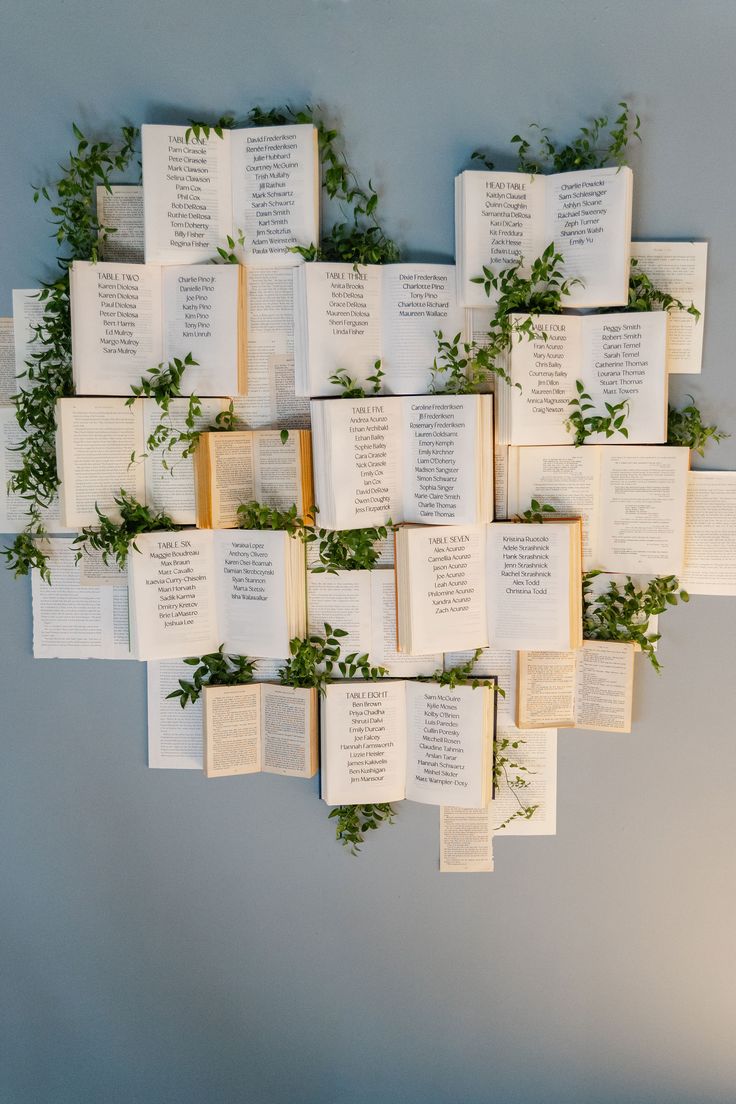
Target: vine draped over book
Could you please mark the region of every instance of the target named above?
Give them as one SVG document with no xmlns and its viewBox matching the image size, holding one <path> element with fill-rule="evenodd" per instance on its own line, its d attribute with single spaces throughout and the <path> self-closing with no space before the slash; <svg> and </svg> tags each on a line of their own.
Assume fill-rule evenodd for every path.
<svg viewBox="0 0 736 1104">
<path fill-rule="evenodd" d="M 641 121 L 622 103 L 559 147 L 545 128 L 511 138 L 520 158 L 516 171 L 501 171 L 479 150 L 455 181 L 456 263 L 407 263 L 379 220 L 379 194 L 350 167 L 341 134 L 314 108 L 253 109 L 246 118 L 122 127 L 117 140 L 90 140 L 74 125 L 75 147 L 57 180 L 34 189 L 34 201 L 49 204 L 58 251 L 58 275 L 38 288 L 13 291 L 13 319 L 0 320 L 1 530 L 15 536 L 3 553 L 15 576 L 31 575 L 34 656 L 147 660 L 150 768 L 202 769 L 208 778 L 265 772 L 319 782 L 338 840 L 355 854 L 369 833 L 394 822 L 402 800 L 439 805 L 441 870 L 491 871 L 493 835 L 555 833 L 557 729 L 630 732 L 637 652 L 661 668 L 659 617 L 691 593 L 736 595 L 736 473 L 692 470 L 690 461 L 728 434 L 708 422 L 692 398 L 682 408 L 670 404 L 670 378 L 701 371 L 707 243 L 630 241 L 636 174 L 625 162 Z"/>
</svg>

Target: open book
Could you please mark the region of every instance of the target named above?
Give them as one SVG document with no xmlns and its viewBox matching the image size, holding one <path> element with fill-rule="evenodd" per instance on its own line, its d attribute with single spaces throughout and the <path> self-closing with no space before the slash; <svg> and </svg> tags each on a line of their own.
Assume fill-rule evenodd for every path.
<svg viewBox="0 0 736 1104">
<path fill-rule="evenodd" d="M 172 266 L 96 263 L 76 260 L 71 267 L 70 284 L 72 332 L 72 369 L 76 394 L 105 395 L 127 394 L 143 375 L 161 363 L 191 355 L 197 364 L 186 368 L 180 385 L 183 394 L 222 395 L 245 393 L 247 384 L 244 268 L 238 265 Z"/>
<path fill-rule="evenodd" d="M 584 286 L 574 286 L 564 304 L 571 308 L 626 305 L 628 295 L 633 179 L 630 167 L 581 170 L 545 176 L 525 173 L 468 170 L 455 179 L 455 223 L 459 297 L 465 306 L 485 306 L 489 301 L 481 284 L 472 283 L 486 265 L 496 273 L 523 260 L 528 267 L 551 241 L 563 256 L 565 276 L 581 279 Z"/>
<path fill-rule="evenodd" d="M 491 643 L 493 648 L 563 651 L 578 647 L 582 643 L 581 528 L 579 520 L 564 520 L 545 524 L 501 522 L 485 526 L 401 527 L 396 531 L 396 555 L 398 648 L 410 655 L 484 647 Z"/>
<path fill-rule="evenodd" d="M 318 742 L 318 721 L 317 690 L 262 683 L 228 686 L 207 686 L 204 690 L 204 773 L 209 778 L 264 772 L 308 778 L 317 772 Z"/>
<path fill-rule="evenodd" d="M 374 371 L 375 360 L 380 359 L 383 371 L 382 390 L 390 394 L 427 393 L 432 380 L 431 368 L 437 352 L 436 330 L 450 337 L 463 330 L 465 317 L 457 303 L 455 268 L 451 265 L 415 264 L 368 265 L 357 268 L 353 265 L 314 262 L 295 270 L 295 370 L 297 394 L 327 396 L 340 394 L 340 387 L 328 381 L 339 370 L 363 386 Z"/>
<path fill-rule="evenodd" d="M 553 446 L 510 448 L 509 453 L 509 514 L 517 514 L 528 508 L 532 498 L 555 507 L 559 514 L 583 518 L 583 559 L 585 570 L 598 569 L 615 573 L 678 574 L 682 572 L 685 540 L 685 510 L 690 453 L 686 447 L 605 445 L 601 446 Z"/>
<path fill-rule="evenodd" d="M 320 171 L 316 128 L 310 124 L 225 130 L 221 136 L 195 137 L 185 126 L 145 125 L 141 129 L 145 224 L 145 261 L 166 264 L 203 262 L 215 258 L 217 247 L 225 246 L 227 237 L 246 239 L 243 259 L 250 264 L 297 264 L 299 259 L 291 250 L 293 246 L 315 244 L 319 239 Z"/>
<path fill-rule="evenodd" d="M 666 442 L 667 436 L 667 313 L 660 311 L 579 316 L 561 315 L 539 316 L 533 322 L 537 337 L 532 340 L 517 336 L 512 347 L 511 374 L 515 386 L 498 386 L 497 402 L 509 404 L 509 442 L 513 445 L 568 444 L 573 438 L 564 423 L 571 413 L 570 400 L 577 397 L 576 381 L 580 380 L 590 397 L 596 414 L 606 415 L 605 403 L 614 405 L 626 400 L 629 405 L 624 426 L 629 444 L 650 444 Z M 600 443 L 606 439 L 603 433 L 590 436 L 590 443 Z"/>
<path fill-rule="evenodd" d="M 495 730 L 495 692 L 491 686 L 446 688 L 432 683 L 380 680 L 376 682 L 352 681 L 328 684 L 322 706 L 321 721 L 322 799 L 329 805 L 393 802 L 404 798 L 429 804 L 475 808 L 488 805 L 491 794 L 492 753 Z"/>
<path fill-rule="evenodd" d="M 321 525 L 336 529 L 366 527 L 402 520 L 426 524 L 472 523 L 490 521 L 493 515 L 493 395 L 444 396 L 444 395 L 327 400 L 312 401 L 315 492 Z"/>
<path fill-rule="evenodd" d="M 340 642 L 342 658 L 352 653 L 369 655 L 371 664 L 386 667 L 390 677 L 408 678 L 431 675 L 442 666 L 443 658 L 441 653 L 423 656 L 410 656 L 397 651 L 395 573 L 392 569 L 378 568 L 374 570 L 356 570 L 320 573 L 308 572 L 307 579 L 308 620 L 309 632 L 323 634 L 325 622 L 348 633 Z"/>
<path fill-rule="evenodd" d="M 614 732 L 631 732 L 635 645 L 631 643 L 585 640 L 581 648 L 567 652 L 520 652 L 518 661 L 517 710 L 517 724 L 519 728 L 580 728 Z"/>
<path fill-rule="evenodd" d="M 254 500 L 266 505 L 284 509 L 296 504 L 298 514 L 306 520 L 310 520 L 313 504 L 311 442 L 310 430 L 289 430 L 284 438 L 279 430 L 204 432 L 199 438 L 194 456 L 196 491 L 196 525 L 202 528 L 232 528 L 238 525 L 238 506 Z"/>
<path fill-rule="evenodd" d="M 306 631 L 305 545 L 281 531 L 212 530 L 191 530 L 182 532 L 150 533 L 138 536 L 128 558 L 132 648 L 137 659 L 161 659 L 203 655 L 216 651 L 222 642 L 226 653 L 277 658 L 289 655 L 289 640 Z"/>
</svg>

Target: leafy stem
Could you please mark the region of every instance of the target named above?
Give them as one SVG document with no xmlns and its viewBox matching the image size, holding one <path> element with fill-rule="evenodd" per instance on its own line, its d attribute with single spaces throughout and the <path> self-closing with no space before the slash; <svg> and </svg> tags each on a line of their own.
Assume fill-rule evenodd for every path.
<svg viewBox="0 0 736 1104">
<path fill-rule="evenodd" d="M 530 128 L 534 133 L 527 138 L 515 133 L 510 142 L 517 147 L 518 159 L 518 171 L 531 173 L 562 172 L 600 168 L 610 165 L 625 165 L 630 143 L 635 139 L 640 141 L 640 117 L 634 113 L 625 101 L 621 101 L 617 106 L 622 109 L 619 115 L 609 123 L 609 116 L 605 115 L 595 118 L 590 125 L 582 127 L 578 135 L 567 145 L 558 145 L 552 140 L 548 129 L 533 122 Z"/>
<path fill-rule="evenodd" d="M 668 421 L 667 444 L 671 445 L 688 447 L 702 457 L 705 452 L 706 445 L 711 442 L 716 444 L 731 435 L 721 430 L 715 425 L 705 425 L 701 413 L 692 396 L 688 396 L 691 402 L 679 409 L 668 406 Z"/>
<path fill-rule="evenodd" d="M 556 513 L 556 508 L 549 504 L 541 503 L 536 499 L 532 497 L 530 507 L 521 514 L 516 515 L 516 520 L 520 522 L 535 523 L 542 523 L 549 518 L 545 515 Z"/>
<path fill-rule="evenodd" d="M 222 686 L 239 685 L 252 682 L 254 677 L 255 661 L 244 656 L 224 653 L 224 645 L 221 644 L 217 652 L 197 657 L 188 658 L 184 660 L 186 664 L 195 668 L 191 680 L 179 679 L 179 687 L 166 696 L 170 699 L 178 699 L 183 709 L 188 704 L 194 704 L 200 697 L 205 686 Z"/>
<path fill-rule="evenodd" d="M 664 612 L 667 608 L 689 600 L 689 594 L 681 588 L 677 578 L 672 575 L 652 578 L 645 586 L 636 584 L 628 575 L 625 583 L 620 584 L 613 579 L 604 593 L 594 594 L 592 580 L 602 572 L 595 570 L 586 573 L 583 577 L 583 635 L 586 639 L 610 641 L 633 642 L 639 645 L 643 653 L 647 656 L 655 670 L 660 671 L 661 667 L 656 655 L 655 646 L 661 634 L 648 632 L 650 618 Z"/>
<path fill-rule="evenodd" d="M 165 512 L 155 513 L 142 504 L 122 488 L 114 501 L 119 510 L 122 519 L 118 522 L 105 515 L 96 505 L 95 509 L 99 520 L 99 527 L 84 527 L 72 542 L 76 549 L 77 563 L 86 552 L 101 551 L 103 563 L 108 564 L 112 558 L 121 570 L 125 568 L 130 548 L 137 550 L 135 539 L 143 533 L 163 531 L 174 531 L 181 528 Z"/>
<path fill-rule="evenodd" d="M 565 421 L 565 428 L 574 435 L 573 444 L 577 447 L 583 445 L 590 436 L 603 433 L 607 439 L 617 433 L 628 439 L 629 433 L 625 425 L 629 410 L 628 399 L 615 404 L 604 402 L 607 414 L 591 413 L 595 408 L 590 395 L 585 390 L 581 380 L 576 380 L 577 395 L 568 402 L 572 409 Z"/>
<path fill-rule="evenodd" d="M 371 383 L 373 388 L 368 392 L 342 368 L 329 377 L 329 382 L 341 390 L 340 398 L 364 398 L 368 395 L 378 395 L 381 389 L 382 379 L 385 373 L 382 367 L 382 359 L 377 359 L 374 364 L 374 373 L 366 377 L 366 383 Z"/>
<path fill-rule="evenodd" d="M 311 568 L 313 573 L 334 572 L 346 570 L 370 570 L 374 568 L 380 556 L 380 549 L 377 545 L 388 538 L 388 533 L 394 529 L 390 521 L 387 526 L 380 526 L 361 529 L 337 530 L 317 529 L 309 539 L 319 541 L 318 552 L 319 563 Z"/>
</svg>

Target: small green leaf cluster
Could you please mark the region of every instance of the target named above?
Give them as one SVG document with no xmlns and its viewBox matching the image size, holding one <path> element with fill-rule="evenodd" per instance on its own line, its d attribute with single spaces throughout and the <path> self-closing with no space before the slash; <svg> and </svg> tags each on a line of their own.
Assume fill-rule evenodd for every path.
<svg viewBox="0 0 736 1104">
<path fill-rule="evenodd" d="M 342 658 L 340 640 L 348 635 L 347 631 L 333 627 L 325 622 L 324 635 L 310 634 L 302 638 L 297 637 L 290 641 L 290 657 L 279 672 L 281 684 L 299 687 L 316 687 L 323 695 L 327 683 L 335 672 L 346 678 L 360 677 L 372 681 L 387 675 L 387 668 L 371 665 L 367 654 L 351 653 Z"/>
<path fill-rule="evenodd" d="M 357 805 L 342 805 L 334 807 L 327 818 L 336 820 L 335 828 L 336 838 L 344 846 L 349 847 L 352 855 L 360 854 L 360 846 L 365 840 L 365 832 L 378 829 L 382 824 L 393 824 L 396 813 L 392 805 L 388 803 Z"/>
<path fill-rule="evenodd" d="M 200 697 L 205 686 L 226 686 L 246 684 L 253 681 L 256 661 L 243 656 L 224 653 L 224 645 L 221 644 L 217 652 L 197 657 L 188 658 L 183 661 L 188 665 L 196 668 L 191 680 L 178 679 L 179 687 L 166 696 L 170 699 L 178 699 L 182 708 L 195 703 Z"/>
<path fill-rule="evenodd" d="M 243 248 L 245 245 L 245 237 L 242 230 L 238 230 L 235 238 L 230 235 L 226 235 L 226 246 L 217 246 L 216 251 L 220 258 L 222 263 L 237 265 L 241 263 L 240 258 L 236 252 L 237 247 Z M 212 263 L 218 263 L 214 258 Z"/>
<path fill-rule="evenodd" d="M 388 525 L 361 529 L 339 530 L 317 529 L 309 536 L 309 542 L 319 540 L 318 553 L 319 563 L 312 568 L 312 573 L 335 572 L 349 570 L 370 570 L 374 568 L 380 556 L 378 543 L 387 539 L 389 531 L 393 527 L 390 521 Z"/>
<path fill-rule="evenodd" d="M 420 677 L 419 681 L 432 681 L 441 686 L 452 689 L 462 685 L 470 685 L 473 689 L 482 686 L 490 686 L 500 697 L 505 697 L 505 691 L 498 684 L 497 679 L 493 678 L 474 676 L 473 670 L 482 653 L 483 648 L 476 648 L 472 656 L 463 663 L 447 669 L 438 669 L 430 676 Z"/>
<path fill-rule="evenodd" d="M 84 527 L 71 543 L 77 548 L 76 555 L 77 562 L 89 551 L 101 551 L 103 563 L 108 564 L 112 558 L 121 570 L 125 568 L 130 548 L 137 550 L 136 538 L 143 533 L 163 531 L 175 531 L 181 528 L 165 513 L 154 514 L 148 506 L 143 505 L 122 488 L 119 496 L 114 499 L 121 516 L 119 523 L 104 515 L 96 504 L 95 508 L 99 521 L 99 527 Z"/>
<path fill-rule="evenodd" d="M 704 456 L 706 445 L 711 442 L 716 444 L 731 435 L 713 425 L 705 425 L 701 413 L 692 396 L 688 396 L 691 402 L 680 409 L 668 406 L 668 421 L 667 444 L 687 447 L 693 450 L 700 456 Z"/>
<path fill-rule="evenodd" d="M 515 517 L 518 522 L 541 523 L 548 519 L 545 516 L 556 512 L 556 508 L 549 504 L 541 503 L 536 499 L 532 497 L 530 508 Z"/>
<path fill-rule="evenodd" d="M 287 531 L 292 536 L 300 538 L 306 543 L 310 537 L 311 529 L 298 514 L 296 504 L 284 510 L 262 504 L 255 500 L 238 506 L 238 527 L 242 529 Z"/>
<path fill-rule="evenodd" d="M 380 393 L 382 379 L 385 373 L 382 367 L 382 362 L 380 358 L 375 361 L 373 374 L 366 377 L 366 382 L 372 384 L 372 389 L 368 392 L 360 385 L 342 368 L 329 377 L 329 382 L 335 386 L 341 388 L 340 398 L 365 398 L 368 394 L 375 395 Z"/>
<path fill-rule="evenodd" d="M 605 402 L 606 415 L 587 412 L 595 409 L 590 395 L 585 390 L 581 380 L 576 380 L 577 395 L 567 404 L 573 409 L 565 421 L 565 428 L 574 435 L 573 444 L 577 447 L 583 445 L 590 436 L 603 433 L 607 439 L 617 433 L 628 439 L 629 434 L 625 424 L 629 411 L 629 404 L 626 399 L 616 404 Z"/>
<path fill-rule="evenodd" d="M 623 110 L 610 124 L 608 115 L 597 117 L 589 126 L 582 127 L 579 134 L 568 145 L 558 146 L 550 138 L 548 129 L 534 124 L 529 128 L 535 132 L 529 139 L 515 133 L 510 142 L 517 147 L 518 161 L 518 171 L 534 174 L 552 172 L 557 173 L 625 164 L 629 145 L 633 139 L 641 140 L 640 129 L 641 124 L 640 117 L 633 113 L 625 100 L 617 105 Z"/>
<path fill-rule="evenodd" d="M 647 632 L 650 617 L 663 613 L 668 607 L 677 605 L 678 601 L 689 602 L 689 594 L 681 588 L 677 579 L 674 575 L 655 577 L 643 586 L 634 583 L 629 575 L 623 585 L 611 580 L 607 591 L 597 595 L 592 594 L 592 579 L 602 572 L 595 570 L 586 573 L 583 577 L 583 636 L 587 639 L 607 641 L 633 642 L 639 645 L 642 651 L 649 659 L 655 670 L 660 671 L 661 667 L 656 655 L 655 645 L 662 634 Z"/>
<path fill-rule="evenodd" d="M 213 124 L 209 124 L 199 121 L 190 120 L 190 124 L 185 133 L 185 143 L 189 143 L 193 139 L 198 141 L 203 137 L 207 141 L 212 133 L 221 140 L 223 136 L 224 129 L 232 129 L 236 124 L 236 120 L 234 116 L 230 114 L 225 114 L 220 117 L 217 122 Z"/>
<path fill-rule="evenodd" d="M 48 584 L 52 583 L 48 556 L 40 543 L 46 535 L 46 529 L 39 524 L 35 530 L 31 530 L 32 521 L 24 532 L 17 535 L 12 543 L 0 551 L 0 555 L 5 558 L 7 569 L 12 570 L 15 578 L 29 575 L 32 569 L 38 569 L 41 578 Z"/>
<path fill-rule="evenodd" d="M 623 306 L 599 308 L 598 313 L 623 313 L 680 310 L 686 312 L 699 321 L 701 312 L 691 303 L 687 306 L 679 299 L 657 288 L 650 279 L 638 266 L 638 258 L 631 258 L 631 269 L 630 273 L 627 304 Z"/>
</svg>

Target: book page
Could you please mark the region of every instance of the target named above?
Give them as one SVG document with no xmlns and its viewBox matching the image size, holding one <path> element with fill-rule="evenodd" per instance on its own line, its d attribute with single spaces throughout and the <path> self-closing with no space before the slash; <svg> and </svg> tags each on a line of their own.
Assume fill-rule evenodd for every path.
<svg viewBox="0 0 736 1104">
<path fill-rule="evenodd" d="M 480 485 L 482 467 L 479 451 L 479 420 L 482 416 L 480 402 L 476 395 L 461 396 L 440 396 L 414 397 L 404 400 L 404 439 L 403 469 L 404 503 L 402 517 L 405 521 L 420 524 L 472 524 L 485 520 L 480 514 Z"/>
<path fill-rule="evenodd" d="M 367 573 L 370 577 L 371 627 L 372 635 L 370 649 L 371 663 L 387 668 L 389 677 L 411 678 L 430 675 L 442 668 L 442 654 L 438 653 L 424 656 L 403 654 L 397 650 L 397 633 L 396 618 L 397 614 L 395 574 L 393 570 L 378 568 Z"/>
<path fill-rule="evenodd" d="M 576 679 L 578 650 L 556 652 L 540 651 L 519 651 L 518 672 L 518 723 L 521 728 L 551 727 L 570 728 L 576 726 Z"/>
<path fill-rule="evenodd" d="M 383 390 L 390 394 L 420 394 L 428 391 L 432 382 L 432 365 L 437 352 L 436 331 L 441 331 L 449 341 L 464 329 L 464 312 L 457 299 L 455 265 L 402 264 L 383 266 L 382 271 L 382 317 L 383 351 L 382 366 L 386 374 L 382 381 Z"/>
<path fill-rule="evenodd" d="M 558 445 L 568 443 L 571 438 L 564 424 L 570 413 L 570 401 L 576 394 L 576 380 L 582 376 L 582 349 L 581 318 L 571 316 L 543 316 L 533 322 L 535 338 L 530 340 L 523 336 L 515 336 L 511 353 L 511 373 L 514 384 L 510 389 L 506 397 L 510 405 L 510 445 Z"/>
<path fill-rule="evenodd" d="M 162 289 L 164 326 L 162 360 L 167 362 L 175 357 L 184 360 L 189 353 L 197 363 L 186 368 L 182 381 L 182 392 L 200 395 L 219 396 L 238 393 L 238 358 L 239 338 L 238 317 L 240 268 L 236 265 L 224 265 L 170 266 L 162 271 Z"/>
<path fill-rule="evenodd" d="M 100 524 L 96 508 L 106 515 L 120 522 L 120 512 L 115 500 L 123 489 L 139 502 L 145 502 L 145 475 L 142 461 L 130 463 L 132 454 L 141 457 L 144 451 L 141 405 L 138 401 L 127 407 L 124 398 L 86 398 L 61 399 L 57 403 L 57 446 L 63 515 L 66 525 L 78 527 Z"/>
<path fill-rule="evenodd" d="M 707 242 L 685 241 L 681 242 L 631 242 L 631 256 L 639 261 L 635 270 L 648 276 L 656 288 L 678 299 L 687 307 L 693 304 L 700 312 L 700 318 L 696 319 L 685 310 L 668 311 L 667 340 L 667 367 L 671 374 L 683 373 L 696 374 L 701 373 L 706 286 Z"/>
<path fill-rule="evenodd" d="M 18 390 L 18 386 L 15 374 L 15 346 L 13 317 L 0 318 L 0 403 L 7 403 Z"/>
<path fill-rule="evenodd" d="M 102 550 L 89 548 L 85 546 L 82 557 L 79 561 L 80 577 L 80 585 L 85 586 L 108 586 L 127 587 L 127 570 L 120 568 L 114 556 L 108 555 L 107 564 L 104 559 L 104 554 Z"/>
<path fill-rule="evenodd" d="M 407 771 L 406 776 L 406 799 L 437 805 L 450 804 L 468 808 L 479 808 L 487 802 L 488 786 L 485 774 L 491 770 L 488 740 L 493 738 L 486 728 L 487 695 L 490 691 L 463 685 L 452 689 L 436 685 L 406 682 Z"/>
<path fill-rule="evenodd" d="M 498 689 L 496 704 L 498 723 L 515 724 L 516 711 L 517 651 L 504 649 L 484 648 L 473 667 L 473 677 L 485 677 L 496 676 Z M 446 671 L 467 662 L 473 654 L 473 650 L 444 653 L 444 667 Z"/>
<path fill-rule="evenodd" d="M 493 872 L 492 829 L 493 808 L 490 804 L 487 808 L 471 809 L 449 806 L 440 806 L 440 871 L 460 873 L 473 872 Z"/>
<path fill-rule="evenodd" d="M 145 451 L 144 471 L 146 504 L 155 512 L 165 512 L 177 524 L 194 526 L 196 517 L 193 456 L 183 456 L 186 445 L 178 444 L 173 448 L 155 448 Z M 184 398 L 170 400 L 168 414 L 165 418 L 162 411 L 154 399 L 141 399 L 144 443 L 163 420 L 178 432 L 185 432 L 189 400 Z M 192 428 L 196 431 L 206 430 L 213 425 L 224 404 L 223 399 L 203 398 L 198 401 L 202 412 L 194 417 Z"/>
<path fill-rule="evenodd" d="M 109 236 L 105 240 L 102 246 L 102 259 L 109 262 L 136 263 L 144 263 L 144 232 L 143 187 L 139 185 L 111 185 L 107 188 L 99 184 L 96 189 L 97 220 L 100 226 L 106 228 Z"/>
<path fill-rule="evenodd" d="M 37 569 L 32 569 L 33 645 L 33 658 L 114 659 L 131 659 L 127 617 L 127 587 L 91 588 L 81 586 L 80 570 L 70 538 L 49 538 L 43 545 L 49 555 L 49 566 L 52 581 L 51 585 L 42 580 Z"/>
<path fill-rule="evenodd" d="M 299 255 L 290 252 L 293 246 L 307 246 L 318 241 L 319 183 L 315 128 L 311 123 L 294 125 L 259 127 L 235 130 L 231 135 L 233 198 L 233 223 L 236 233 L 242 231 L 245 237 L 244 260 L 248 265 L 265 264 L 295 265 L 301 263 Z"/>
<path fill-rule="evenodd" d="M 284 531 L 216 530 L 212 533 L 215 541 L 217 602 L 221 635 L 226 651 L 234 654 L 278 658 L 289 654 L 289 637 L 287 611 L 286 541 L 290 539 Z"/>
<path fill-rule="evenodd" d="M 286 511 L 295 504 L 301 518 L 314 504 L 303 502 L 300 436 L 298 432 L 289 433 L 287 439 L 282 440 L 280 431 L 262 431 L 254 434 L 255 499 L 263 504 Z"/>
<path fill-rule="evenodd" d="M 410 561 L 411 581 L 408 596 L 414 651 L 424 654 L 488 645 L 488 635 L 486 607 L 485 534 L 483 526 L 419 527 L 408 531 L 408 557 Z M 406 582 L 400 573 L 399 581 L 402 588 Z"/>
<path fill-rule="evenodd" d="M 685 558 L 684 569 L 680 577 L 681 587 L 694 594 L 736 595 L 736 472 L 692 471 L 688 475 Z"/>
<path fill-rule="evenodd" d="M 212 132 L 209 138 L 190 136 L 187 143 L 185 126 L 143 125 L 141 131 L 145 234 L 145 258 L 147 263 L 174 264 L 196 264 L 215 258 L 217 246 L 225 246 L 227 235 L 232 233 L 232 199 L 230 157 L 230 135 L 226 130 L 221 139 Z"/>
<path fill-rule="evenodd" d="M 332 627 L 346 631 L 348 636 L 340 639 L 341 657 L 354 653 L 362 654 L 371 652 L 371 572 L 366 570 L 316 573 L 307 573 L 308 632 L 324 636 L 324 626 L 326 622 Z M 334 677 L 339 677 L 337 670 Z"/>
<path fill-rule="evenodd" d="M 509 767 L 502 771 L 502 780 L 495 793 L 491 803 L 494 832 L 497 836 L 556 835 L 557 777 L 557 729 L 534 729 L 524 730 L 511 726 L 507 727 L 499 725 L 498 732 L 499 746 L 506 739 L 519 743 L 515 749 L 510 747 L 503 753 L 526 769 Z M 535 806 L 530 818 L 515 814 Z M 518 777 L 525 785 L 516 784 Z"/>
<path fill-rule="evenodd" d="M 307 318 L 307 354 L 309 377 L 309 394 L 316 396 L 340 395 L 342 388 L 328 381 L 337 371 L 344 372 L 359 385 L 370 388 L 366 378 L 373 374 L 375 361 L 382 357 L 381 314 L 382 266 L 363 266 L 357 272 L 352 264 L 307 263 L 302 267 L 306 290 Z"/>
<path fill-rule="evenodd" d="M 269 773 L 298 777 L 312 777 L 312 731 L 313 701 L 317 690 L 284 686 L 270 686 L 263 684 L 261 688 L 261 716 L 262 770 Z"/>
<path fill-rule="evenodd" d="M 610 732 L 631 732 L 635 645 L 628 643 L 595 641 L 587 640 L 578 652 L 575 695 L 576 699 L 577 727 Z"/>
<path fill-rule="evenodd" d="M 158 266 L 109 264 L 75 261 L 72 267 L 70 281 L 72 324 L 73 375 L 77 394 L 102 395 L 127 395 L 133 384 L 139 383 L 142 376 L 162 361 L 161 275 Z"/>
<path fill-rule="evenodd" d="M 581 279 L 583 285 L 572 287 L 570 296 L 565 298 L 565 306 L 569 308 L 624 305 L 627 301 L 631 228 L 631 193 L 633 174 L 626 166 L 560 173 L 546 178 L 547 192 L 546 220 L 548 229 L 544 245 L 553 242 L 564 259 L 565 276 Z"/>
<path fill-rule="evenodd" d="M 18 378 L 25 374 L 28 360 L 33 360 L 34 354 L 41 352 L 43 345 L 43 339 L 36 329 L 42 325 L 47 303 L 39 299 L 40 289 L 13 289 L 12 294 L 13 324 L 15 360 L 15 374 Z M 24 388 L 32 387 L 32 382 L 26 381 Z"/>
<path fill-rule="evenodd" d="M 597 540 L 600 452 L 597 448 L 568 446 L 527 447 L 511 450 L 511 462 L 510 513 L 521 514 L 530 507 L 533 498 L 541 504 L 553 505 L 559 517 L 580 517 L 582 521 L 582 554 L 585 571 L 593 566 L 593 553 Z"/>
<path fill-rule="evenodd" d="M 321 708 L 322 743 L 322 799 L 329 805 L 392 802 L 403 799 L 405 792 L 406 758 L 405 685 L 403 681 L 370 683 L 360 681 L 328 684 Z"/>
<path fill-rule="evenodd" d="M 260 719 L 260 686 L 256 684 L 242 684 L 231 686 L 206 686 L 203 693 L 204 733 L 204 773 L 209 778 L 256 773 L 261 770 Z"/>
<path fill-rule="evenodd" d="M 491 643 L 495 648 L 546 651 L 564 651 L 570 648 L 570 536 L 567 525 L 496 523 L 487 527 L 487 566 L 488 630 Z"/>
<path fill-rule="evenodd" d="M 128 558 L 128 573 L 135 656 L 140 659 L 168 659 L 209 654 L 217 649 L 222 639 L 217 623 L 214 579 L 213 544 L 211 531 L 188 530 L 181 532 L 158 532 L 142 534 L 136 538 L 137 551 L 131 548 Z"/>
<path fill-rule="evenodd" d="M 194 669 L 181 660 L 153 661 L 147 664 L 148 708 L 148 767 L 158 769 L 203 769 L 203 714 L 201 698 L 182 709 L 179 699 L 169 699 L 167 695 L 177 688 L 179 679 L 191 682 Z"/>
<path fill-rule="evenodd" d="M 12 472 L 20 468 L 23 459 L 17 449 L 24 435 L 16 419 L 14 405 L 0 404 L 0 534 L 21 533 L 29 520 L 28 512 L 30 503 L 20 495 L 8 490 L 8 481 Z M 41 510 L 41 519 L 48 533 L 57 534 L 69 531 L 61 524 L 60 505 L 57 496 L 48 508 Z"/>
<path fill-rule="evenodd" d="M 682 574 L 685 542 L 685 517 L 689 450 L 684 447 L 609 446 L 601 448 L 601 506 L 598 544 L 591 567 L 600 568 L 606 571 L 632 573 L 640 572 L 661 575 Z"/>
</svg>

